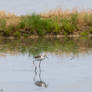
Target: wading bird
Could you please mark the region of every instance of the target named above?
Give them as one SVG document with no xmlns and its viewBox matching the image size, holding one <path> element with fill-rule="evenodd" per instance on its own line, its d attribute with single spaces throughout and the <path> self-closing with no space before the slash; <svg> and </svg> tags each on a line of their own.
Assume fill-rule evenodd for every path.
<svg viewBox="0 0 92 92">
<path fill-rule="evenodd" d="M 49 57 L 46 56 L 48 55 L 39 55 L 34 57 L 35 60 L 33 61 L 41 61 Z"/>
<path fill-rule="evenodd" d="M 48 86 L 43 80 L 42 82 L 41 75 L 41 61 L 45 59 L 45 58 L 49 58 L 45 55 L 38 55 L 40 56 L 35 56 L 34 59 L 33 64 L 35 68 L 35 72 L 34 70 L 35 74 L 33 80 L 35 81 L 35 85 L 39 87 L 42 87 L 47 88 Z M 36 81 L 36 80 L 37 74 L 39 79 L 39 80 Z M 36 64 L 36 60 L 38 63 L 39 64 Z"/>
</svg>

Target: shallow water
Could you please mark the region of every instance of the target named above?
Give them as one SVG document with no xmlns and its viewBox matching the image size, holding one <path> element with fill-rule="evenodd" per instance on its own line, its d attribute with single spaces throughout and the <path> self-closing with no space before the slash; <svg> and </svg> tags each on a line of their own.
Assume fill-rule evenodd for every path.
<svg viewBox="0 0 92 92">
<path fill-rule="evenodd" d="M 92 0 L 0 0 L 0 10 L 5 10 L 7 12 L 13 12 L 17 14 L 18 15 L 25 14 L 29 14 L 35 12 L 37 13 L 45 11 L 52 9 L 61 8 L 65 9 L 69 8 L 67 9 L 78 8 L 79 10 L 82 9 L 87 9 L 91 8 L 92 10 Z"/>
<path fill-rule="evenodd" d="M 7 40 L 5 39 L 0 41 L 0 92 L 45 92 L 70 92 L 92 92 L 92 72 L 91 74 L 92 68 L 92 40 L 90 39 L 47 39 L 39 38 L 41 39 L 30 40 L 32 39 L 26 40 Z M 40 54 L 46 54 L 48 57 L 49 58 L 45 60 L 40 63 L 40 68 L 39 65 L 39 60 L 38 62 L 36 61 L 34 62 L 37 68 L 37 70 L 35 70 L 35 67 L 33 63 L 34 58 L 32 57 Z M 34 83 L 38 81 L 43 81 L 47 86 L 47 88 L 41 87 L 39 87 Z M 37 71 L 37 75 L 36 73 Z"/>
</svg>

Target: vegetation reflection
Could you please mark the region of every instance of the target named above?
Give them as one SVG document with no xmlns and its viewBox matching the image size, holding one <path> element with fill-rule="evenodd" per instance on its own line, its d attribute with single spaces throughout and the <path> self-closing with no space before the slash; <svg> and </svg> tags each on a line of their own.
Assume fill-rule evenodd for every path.
<svg viewBox="0 0 92 92">
<path fill-rule="evenodd" d="M 82 53 L 84 52 L 88 52 L 90 51 L 91 53 L 92 47 L 92 40 L 88 38 L 89 39 L 85 39 L 81 38 L 83 39 L 79 38 L 81 39 L 67 38 L 60 39 L 54 38 L 48 39 L 42 38 L 38 38 L 40 39 L 27 39 L 15 40 L 1 39 L 0 42 L 0 53 L 2 53 L 6 54 L 4 53 L 8 54 L 6 53 L 11 54 L 28 54 L 29 56 L 31 55 L 35 56 L 33 55 L 38 55 L 44 52 L 45 53 L 54 53 L 59 55 L 63 53 L 70 54 L 72 53 L 76 55 L 80 53 L 78 52 Z"/>
</svg>

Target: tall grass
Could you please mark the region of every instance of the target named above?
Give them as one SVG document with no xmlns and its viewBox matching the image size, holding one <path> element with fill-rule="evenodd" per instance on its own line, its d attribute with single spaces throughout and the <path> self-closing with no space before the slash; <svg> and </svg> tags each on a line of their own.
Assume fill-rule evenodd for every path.
<svg viewBox="0 0 92 92">
<path fill-rule="evenodd" d="M 46 35 L 70 35 L 77 34 L 82 36 L 83 34 L 83 37 L 86 33 L 87 35 L 92 34 L 92 10 L 84 11 L 84 10 L 79 12 L 75 9 L 71 10 L 73 11 L 65 10 L 64 11 L 61 9 L 57 9 L 55 10 L 43 13 L 36 15 L 38 14 L 27 15 L 21 16 L 17 16 L 14 14 L 6 13 L 3 11 L 0 12 L 0 32 L 2 32 L 2 35 L 7 36 L 13 36 L 18 37 L 25 36 L 25 37 L 33 35 L 37 35 L 41 36 Z"/>
</svg>

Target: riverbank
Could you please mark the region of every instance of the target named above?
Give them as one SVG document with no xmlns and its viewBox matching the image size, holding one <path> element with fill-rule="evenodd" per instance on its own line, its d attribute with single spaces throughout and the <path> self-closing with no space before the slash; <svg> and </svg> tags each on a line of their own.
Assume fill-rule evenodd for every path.
<svg viewBox="0 0 92 92">
<path fill-rule="evenodd" d="M 58 9 L 56 10 L 47 12 L 39 14 L 40 15 L 34 14 L 30 15 L 18 16 L 14 15 L 16 14 L 9 14 L 9 13 L 7 14 L 3 11 L 0 12 L 0 36 L 9 37 L 29 37 L 29 38 L 33 37 L 37 37 L 41 36 L 48 37 L 53 36 L 57 37 L 72 36 L 70 37 L 77 36 L 92 36 L 92 10 L 85 11 L 81 11 L 79 12 L 76 10 L 75 9 L 71 11 L 67 10 Z"/>
</svg>

